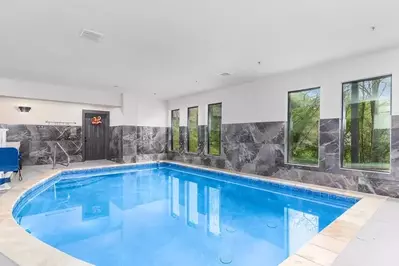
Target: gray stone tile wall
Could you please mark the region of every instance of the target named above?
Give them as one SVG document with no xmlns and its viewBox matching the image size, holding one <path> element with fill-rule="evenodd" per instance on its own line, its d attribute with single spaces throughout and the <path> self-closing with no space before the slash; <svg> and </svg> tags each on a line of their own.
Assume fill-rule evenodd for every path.
<svg viewBox="0 0 399 266">
<path fill-rule="evenodd" d="M 381 173 L 340 168 L 340 122 L 339 118 L 321 119 L 320 125 L 319 166 L 304 166 L 285 164 L 285 122 L 268 122 L 233 124 L 222 124 L 222 156 L 207 155 L 207 126 L 199 126 L 199 149 L 197 153 L 187 153 L 187 127 L 180 127 L 180 142 L 181 146 L 178 152 L 168 151 L 168 159 L 192 164 L 210 166 L 246 173 L 257 174 L 267 176 L 272 176 L 288 180 L 350 190 L 390 196 L 399 198 L 399 116 L 392 116 L 391 151 L 391 173 Z"/>
<path fill-rule="evenodd" d="M 42 125 L 2 125 L 3 128 L 8 128 L 7 137 L 7 142 L 20 142 L 20 150 L 22 157 L 22 161 L 23 165 L 31 165 L 52 164 L 53 160 L 52 156 L 55 143 L 59 142 L 69 155 L 71 159 L 71 162 L 78 162 L 82 161 L 82 139 L 81 126 L 64 126 Z M 65 160 L 66 155 L 58 151 L 56 160 Z"/>
<path fill-rule="evenodd" d="M 70 157 L 71 162 L 80 162 L 83 160 L 82 155 L 82 130 L 81 126 L 63 126 L 41 125 L 10 125 L 2 124 L 0 127 L 10 129 L 7 133 L 7 141 L 12 142 L 20 142 L 20 149 L 23 165 L 33 165 L 52 164 L 53 160 L 52 156 L 56 141 L 64 148 Z M 108 159 L 120 163 L 133 163 L 137 161 L 159 160 L 166 159 L 167 141 L 167 127 L 121 126 L 111 126 L 109 134 L 109 146 Z M 57 149 L 57 161 L 61 161 L 66 160 L 66 156 Z"/>
<path fill-rule="evenodd" d="M 148 161 L 165 160 L 166 158 L 167 145 L 168 141 L 167 132 L 168 129 L 164 127 L 155 127 L 133 126 L 116 126 L 114 127 L 110 127 L 110 148 L 109 159 L 121 163 L 130 163 Z"/>
</svg>

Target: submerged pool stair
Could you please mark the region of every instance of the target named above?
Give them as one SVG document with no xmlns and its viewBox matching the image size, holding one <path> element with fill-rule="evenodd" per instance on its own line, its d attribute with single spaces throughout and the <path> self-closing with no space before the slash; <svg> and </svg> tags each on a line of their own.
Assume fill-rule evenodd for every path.
<svg viewBox="0 0 399 266">
<path fill-rule="evenodd" d="M 70 157 L 63 147 L 61 146 L 59 142 L 57 142 L 54 144 L 53 157 L 53 169 L 55 169 L 57 163 L 61 165 L 68 167 L 70 164 Z M 57 162 L 57 151 L 58 147 L 60 149 L 62 153 L 66 156 L 66 162 L 59 161 Z"/>
</svg>

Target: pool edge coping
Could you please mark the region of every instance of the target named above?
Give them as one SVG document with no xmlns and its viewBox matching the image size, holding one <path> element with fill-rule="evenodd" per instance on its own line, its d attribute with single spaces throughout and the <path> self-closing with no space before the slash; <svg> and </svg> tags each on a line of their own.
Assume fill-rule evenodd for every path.
<svg viewBox="0 0 399 266">
<path fill-rule="evenodd" d="M 13 216 L 14 207 L 18 204 L 20 199 L 31 189 L 65 172 L 91 169 L 114 168 L 155 163 L 168 163 L 198 169 L 203 169 L 215 172 L 220 172 L 236 176 L 286 185 L 293 187 L 360 199 L 359 201 L 346 211 L 333 222 L 310 240 L 295 253 L 291 255 L 279 265 L 284 266 L 295 266 L 300 261 L 301 265 L 318 266 L 324 266 L 331 265 L 341 252 L 357 234 L 388 197 L 354 191 L 344 190 L 311 184 L 307 184 L 278 178 L 237 172 L 205 166 L 201 166 L 166 160 L 125 164 L 82 167 L 72 169 L 50 170 L 38 175 L 34 180 L 28 180 L 23 183 L 18 183 L 0 198 L 0 251 L 4 255 L 21 266 L 30 266 L 45 263 L 52 265 L 65 265 L 88 266 L 93 265 L 59 250 L 45 243 L 26 232 L 15 220 Z M 20 256 L 27 253 L 31 256 Z"/>
</svg>

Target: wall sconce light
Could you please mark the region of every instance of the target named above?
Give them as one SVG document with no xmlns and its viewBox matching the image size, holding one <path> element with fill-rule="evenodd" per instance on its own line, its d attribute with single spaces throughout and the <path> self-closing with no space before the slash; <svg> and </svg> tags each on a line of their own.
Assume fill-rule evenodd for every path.
<svg viewBox="0 0 399 266">
<path fill-rule="evenodd" d="M 18 110 L 19 108 L 20 112 L 25 113 L 30 112 L 31 108 L 32 107 L 22 106 L 18 106 Z"/>
</svg>

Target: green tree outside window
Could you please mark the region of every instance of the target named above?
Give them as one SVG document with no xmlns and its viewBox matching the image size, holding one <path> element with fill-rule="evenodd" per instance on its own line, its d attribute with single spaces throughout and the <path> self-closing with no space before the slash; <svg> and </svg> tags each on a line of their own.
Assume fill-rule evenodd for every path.
<svg viewBox="0 0 399 266">
<path fill-rule="evenodd" d="M 320 88 L 319 88 L 290 92 L 288 96 L 289 100 L 288 129 L 288 162 L 291 163 L 309 165 L 318 165 L 319 145 L 319 132 L 320 110 Z"/>
<path fill-rule="evenodd" d="M 190 107 L 192 108 L 188 108 L 188 151 L 191 152 L 197 152 L 198 148 L 198 107 Z"/>
<path fill-rule="evenodd" d="M 366 80 L 343 83 L 343 111 L 342 115 L 343 141 L 343 147 L 342 166 L 346 168 L 379 171 L 389 171 L 390 167 L 390 139 L 391 117 L 391 94 L 392 76 L 386 76 Z"/>
<path fill-rule="evenodd" d="M 221 102 L 216 104 L 212 104 L 208 105 L 208 153 L 212 155 L 220 155 L 221 153 L 221 133 L 222 111 L 222 106 Z"/>
</svg>

